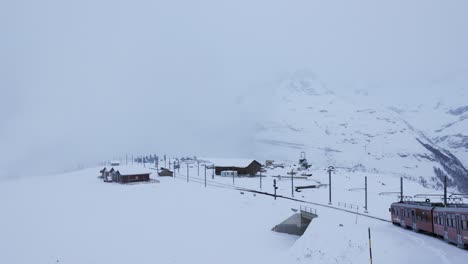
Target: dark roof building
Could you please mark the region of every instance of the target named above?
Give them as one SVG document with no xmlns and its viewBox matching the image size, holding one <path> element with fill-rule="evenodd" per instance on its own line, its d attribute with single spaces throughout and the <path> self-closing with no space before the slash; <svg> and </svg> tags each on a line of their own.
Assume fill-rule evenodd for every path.
<svg viewBox="0 0 468 264">
<path fill-rule="evenodd" d="M 113 168 L 111 168 L 108 172 L 105 167 L 104 169 L 100 171 L 105 182 L 111 182 L 126 183 L 139 182 L 150 181 L 150 175 L 151 173 L 141 169 L 136 168 L 132 168 L 120 167 L 118 171 Z"/>
<path fill-rule="evenodd" d="M 157 174 L 161 177 L 165 176 L 172 177 L 173 177 L 173 173 L 174 175 L 173 171 L 168 170 L 170 169 L 165 168 L 161 168 L 161 171 Z"/>
<path fill-rule="evenodd" d="M 223 160 L 221 161 L 214 161 L 215 171 L 216 175 L 221 175 L 222 170 L 223 171 L 236 171 L 239 176 L 255 176 L 261 170 L 262 166 L 258 161 L 254 160 Z"/>
</svg>

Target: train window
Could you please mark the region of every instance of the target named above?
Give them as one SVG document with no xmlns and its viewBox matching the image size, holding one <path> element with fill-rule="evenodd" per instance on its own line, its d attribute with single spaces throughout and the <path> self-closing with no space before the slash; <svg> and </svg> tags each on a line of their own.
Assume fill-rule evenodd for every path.
<svg viewBox="0 0 468 264">
<path fill-rule="evenodd" d="M 462 227 L 463 225 L 462 229 L 464 230 L 468 230 L 468 221 L 464 220 L 466 221 L 462 221 Z"/>
</svg>

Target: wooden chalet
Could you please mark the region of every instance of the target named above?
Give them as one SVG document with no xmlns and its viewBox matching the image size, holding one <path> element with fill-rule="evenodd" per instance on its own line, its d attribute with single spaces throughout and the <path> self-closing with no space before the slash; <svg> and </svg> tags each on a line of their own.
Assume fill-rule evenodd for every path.
<svg viewBox="0 0 468 264">
<path fill-rule="evenodd" d="M 220 176 L 222 171 L 236 171 L 238 176 L 254 176 L 258 173 L 259 173 L 262 167 L 261 163 L 255 160 L 222 160 L 217 161 L 213 161 L 215 169 L 215 174 Z"/>
<path fill-rule="evenodd" d="M 105 168 L 99 172 L 101 172 L 101 176 L 105 182 L 113 182 L 124 183 L 141 182 L 150 181 L 150 175 L 151 173 L 137 168 L 133 168 L 119 167 L 119 169 L 117 170 L 113 168 L 107 171 L 107 169 Z"/>
<path fill-rule="evenodd" d="M 158 175 L 161 177 L 173 177 L 174 173 L 175 172 L 168 170 L 170 169 L 165 168 L 161 168 L 160 172 L 158 172 Z"/>
</svg>

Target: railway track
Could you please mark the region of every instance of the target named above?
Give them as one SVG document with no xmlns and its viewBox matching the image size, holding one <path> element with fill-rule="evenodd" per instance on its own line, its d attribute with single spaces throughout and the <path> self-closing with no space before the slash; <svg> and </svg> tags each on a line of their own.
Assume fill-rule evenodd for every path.
<svg viewBox="0 0 468 264">
<path fill-rule="evenodd" d="M 339 208 L 324 204 L 312 202 L 304 200 L 286 196 L 280 195 L 276 195 L 276 198 L 285 199 L 312 205 L 330 209 L 348 213 L 384 222 L 391 223 L 391 221 L 383 218 L 378 217 L 349 210 L 343 208 Z M 222 183 L 210 180 L 207 180 L 206 183 L 207 186 L 229 189 L 246 192 L 275 197 L 275 195 L 271 193 L 267 192 L 260 191 L 253 189 Z M 203 178 L 193 177 L 193 176 L 189 178 L 189 182 L 193 182 L 201 184 L 205 184 L 205 180 Z M 181 174 L 177 174 L 181 176 L 175 178 L 175 179 L 187 181 Z"/>
</svg>

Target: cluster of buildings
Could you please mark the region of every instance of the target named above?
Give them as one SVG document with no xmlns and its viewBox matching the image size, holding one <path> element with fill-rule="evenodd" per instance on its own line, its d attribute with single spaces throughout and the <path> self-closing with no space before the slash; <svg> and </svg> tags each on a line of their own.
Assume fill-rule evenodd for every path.
<svg viewBox="0 0 468 264">
<path fill-rule="evenodd" d="M 262 164 L 255 160 L 243 160 L 220 159 L 216 160 L 210 160 L 211 167 L 216 175 L 227 177 L 238 176 L 244 176 L 251 177 L 257 175 L 262 169 Z M 150 181 L 151 172 L 144 168 L 121 166 L 118 161 L 112 161 L 109 169 L 105 167 L 100 172 L 100 177 L 105 182 L 130 183 Z M 169 169 L 161 167 L 158 171 L 158 176 L 163 177 L 165 176 L 170 177 L 174 177 L 174 172 Z"/>
</svg>

